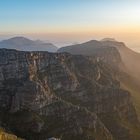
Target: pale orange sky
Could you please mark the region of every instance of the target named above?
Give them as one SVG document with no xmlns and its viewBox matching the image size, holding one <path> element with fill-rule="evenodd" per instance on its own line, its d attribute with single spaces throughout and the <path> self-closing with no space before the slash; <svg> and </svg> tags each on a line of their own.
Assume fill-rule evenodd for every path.
<svg viewBox="0 0 140 140">
<path fill-rule="evenodd" d="M 0 34 L 0 39 L 6 39 L 15 36 L 23 36 L 28 37 L 32 39 L 40 39 L 46 41 L 51 42 L 55 44 L 59 47 L 67 45 L 70 45 L 74 43 L 79 43 L 93 39 L 101 40 L 103 38 L 114 38 L 119 41 L 125 42 L 126 45 L 132 49 L 140 52 L 140 30 L 139 28 L 135 26 L 131 27 L 120 27 L 116 26 L 116 28 L 109 26 L 111 27 L 106 26 L 102 27 L 101 26 L 97 28 L 93 27 L 86 28 L 84 27 L 80 29 L 81 28 L 72 28 L 71 30 L 64 28 L 62 30 L 62 28 L 55 30 L 55 32 L 48 31 L 46 30 L 39 32 L 39 30 L 33 33 L 26 32 L 20 33 L 15 34 L 13 33 Z M 74 29 L 76 30 L 73 30 Z"/>
<path fill-rule="evenodd" d="M 87 41 L 91 39 L 96 39 L 100 40 L 100 39 L 108 37 L 115 38 L 116 40 L 125 42 L 129 47 L 135 50 L 140 51 L 140 5 L 140 0 L 26 0 L 22 1 L 18 0 L 1 0 L 0 3 L 0 40 L 15 36 L 23 36 L 35 39 L 40 39 L 54 43 L 60 47 L 65 45 Z"/>
</svg>

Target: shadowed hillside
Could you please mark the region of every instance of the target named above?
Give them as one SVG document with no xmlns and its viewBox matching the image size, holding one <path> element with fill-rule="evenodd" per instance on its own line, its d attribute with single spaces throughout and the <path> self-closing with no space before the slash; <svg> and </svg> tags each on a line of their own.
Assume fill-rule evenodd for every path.
<svg viewBox="0 0 140 140">
<path fill-rule="evenodd" d="M 121 63 L 119 64 L 120 70 L 120 74 L 118 74 L 118 78 L 120 81 L 123 88 L 129 90 L 131 93 L 133 97 L 134 103 L 136 107 L 137 111 L 140 117 L 140 54 L 128 48 L 123 42 L 119 42 L 114 39 L 106 38 L 100 41 L 93 40 L 82 44 L 80 44 L 64 47 L 59 49 L 58 52 L 68 52 L 72 54 L 80 54 L 89 56 L 93 56 L 97 54 L 100 54 L 108 52 L 108 56 L 112 54 L 110 53 L 113 53 L 108 51 L 112 48 L 116 48 L 119 52 L 121 57 Z M 111 64 L 112 66 L 112 63 Z"/>
</svg>

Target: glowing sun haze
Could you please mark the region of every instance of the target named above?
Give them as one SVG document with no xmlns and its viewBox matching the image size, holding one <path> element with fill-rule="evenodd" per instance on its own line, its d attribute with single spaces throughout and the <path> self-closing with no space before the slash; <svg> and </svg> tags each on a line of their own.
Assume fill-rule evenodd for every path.
<svg viewBox="0 0 140 140">
<path fill-rule="evenodd" d="M 45 40 L 48 40 L 60 45 L 70 44 L 72 43 L 84 41 L 91 39 L 100 39 L 106 37 L 112 37 L 118 40 L 126 42 L 127 45 L 136 50 L 140 51 L 140 7 L 139 9 L 140 4 L 140 0 L 0 0 L 0 37 L 1 39 L 18 35 L 23 35 L 28 37 L 37 39 L 38 38 Z"/>
</svg>

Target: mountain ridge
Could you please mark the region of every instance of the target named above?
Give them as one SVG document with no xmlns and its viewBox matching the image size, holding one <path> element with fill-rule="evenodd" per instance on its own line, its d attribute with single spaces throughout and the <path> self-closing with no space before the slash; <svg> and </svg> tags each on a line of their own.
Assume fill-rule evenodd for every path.
<svg viewBox="0 0 140 140">
<path fill-rule="evenodd" d="M 140 106 L 138 98 L 140 98 L 139 92 L 140 90 L 140 83 L 139 85 L 140 79 L 140 68 L 139 64 L 140 58 L 140 53 L 138 53 L 132 50 L 125 45 L 125 43 L 116 41 L 115 39 L 106 38 L 100 41 L 90 41 L 82 44 L 70 46 L 62 48 L 59 49 L 58 52 L 68 52 L 72 54 L 80 54 L 88 56 L 93 56 L 97 53 L 101 54 L 102 53 L 106 53 L 106 51 L 103 51 L 105 47 L 105 50 L 109 51 L 112 47 L 116 49 L 119 53 L 122 61 L 119 66 L 121 72 L 118 76 L 118 78 L 122 84 L 122 87 L 130 91 L 134 99 L 134 102 L 136 106 L 138 114 L 139 114 L 140 117 Z M 99 52 L 98 50 L 101 48 L 101 49 Z M 110 55 L 111 51 L 108 55 Z M 137 84 L 132 84 L 135 83 Z M 130 81 L 132 82 L 129 82 Z"/>
<path fill-rule="evenodd" d="M 57 51 L 57 47 L 51 43 L 47 43 L 40 40 L 31 40 L 27 38 L 20 36 L 22 37 L 15 37 L 5 40 L 0 41 L 0 48 L 14 49 L 22 51 L 42 51 L 55 52 Z"/>
</svg>

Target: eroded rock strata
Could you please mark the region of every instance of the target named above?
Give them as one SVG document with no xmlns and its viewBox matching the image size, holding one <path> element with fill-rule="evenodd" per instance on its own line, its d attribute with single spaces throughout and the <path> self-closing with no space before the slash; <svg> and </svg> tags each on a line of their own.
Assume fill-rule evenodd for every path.
<svg viewBox="0 0 140 140">
<path fill-rule="evenodd" d="M 120 88 L 120 84 L 117 80 L 117 75 L 119 72 L 117 66 L 121 60 L 118 53 L 112 56 L 112 61 L 106 56 L 95 56 L 89 57 L 78 55 L 72 55 L 65 53 L 32 52 L 22 52 L 13 50 L 1 49 L 0 54 L 0 123 L 2 127 L 20 137 L 22 137 L 28 140 L 44 140 L 53 137 L 63 140 L 139 140 L 140 138 L 139 134 L 140 130 L 139 123 L 131 99 L 130 94 L 126 91 Z M 109 66 L 110 61 L 111 62 L 116 65 Z"/>
</svg>

